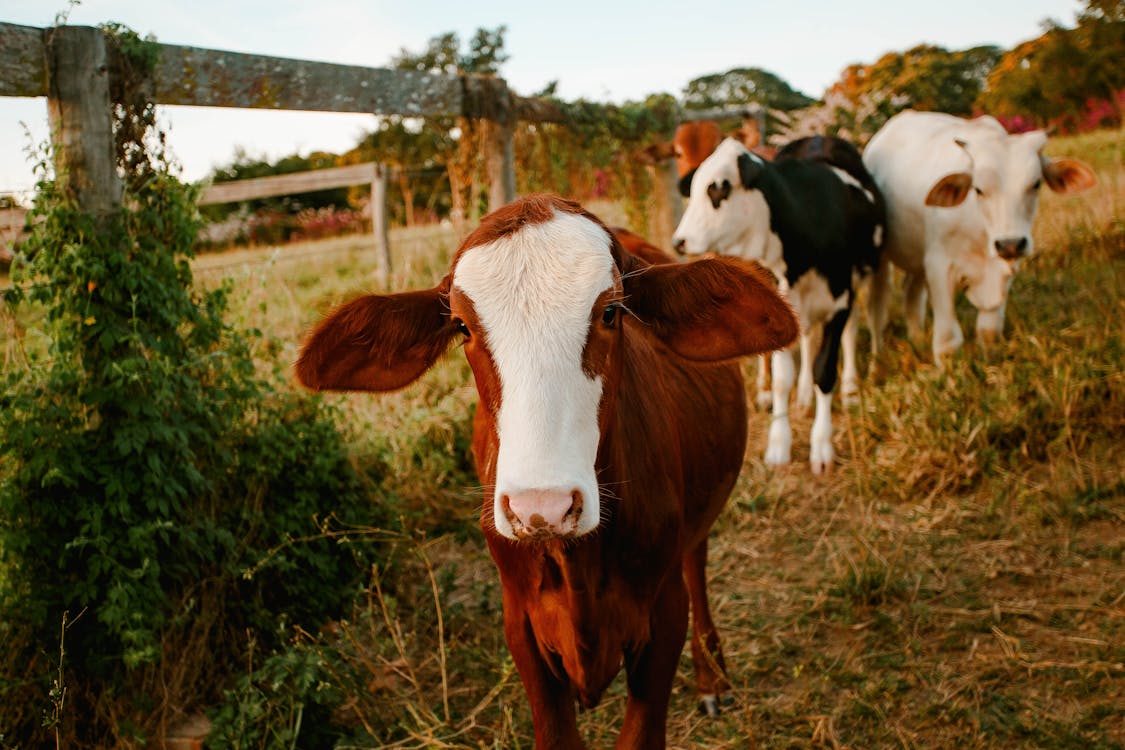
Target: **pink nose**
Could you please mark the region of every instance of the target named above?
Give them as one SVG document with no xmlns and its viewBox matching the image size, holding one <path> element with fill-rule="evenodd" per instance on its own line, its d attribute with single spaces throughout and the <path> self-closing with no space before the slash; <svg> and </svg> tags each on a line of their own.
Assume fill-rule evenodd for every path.
<svg viewBox="0 0 1125 750">
<path fill-rule="evenodd" d="M 583 497 L 581 491 L 574 489 L 569 492 L 557 490 L 527 490 L 501 496 L 501 507 L 518 538 L 544 538 L 572 536 L 576 533 L 583 506 Z"/>
</svg>

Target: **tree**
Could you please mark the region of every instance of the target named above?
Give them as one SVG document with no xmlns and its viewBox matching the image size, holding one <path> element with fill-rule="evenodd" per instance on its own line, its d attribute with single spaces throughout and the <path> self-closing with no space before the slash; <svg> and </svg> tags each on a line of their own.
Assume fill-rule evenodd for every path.
<svg viewBox="0 0 1125 750">
<path fill-rule="evenodd" d="M 683 105 L 689 109 L 702 109 L 742 104 L 758 104 L 769 109 L 788 111 L 810 106 L 815 100 L 793 89 L 790 85 L 773 73 L 756 67 L 746 68 L 735 68 L 725 72 L 706 75 L 692 80 L 683 89 Z"/>
<path fill-rule="evenodd" d="M 988 79 L 988 88 L 980 97 L 978 104 L 990 112 L 1004 118 L 1026 117 L 1038 125 L 1054 124 L 1066 129 L 1084 129 L 1122 122 L 1122 98 L 1125 91 L 1125 67 L 1120 63 L 1125 57 L 1125 5 L 1118 0 L 1087 0 L 1086 9 L 1078 15 L 1076 28 L 1068 29 L 1052 21 L 1045 22 L 1043 35 L 1018 46 L 1004 55 Z"/>
<path fill-rule="evenodd" d="M 484 191 L 482 178 L 483 170 L 480 142 L 484 135 L 484 129 L 467 117 L 452 118 L 424 118 L 422 130 L 428 132 L 438 146 L 438 154 L 445 163 L 450 185 L 452 217 L 460 234 L 464 220 L 478 218 L 483 208 Z M 392 62 L 395 68 L 452 75 L 459 74 L 498 75 L 501 64 L 509 58 L 504 51 L 504 38 L 507 28 L 503 25 L 491 30 L 479 28 L 470 41 L 468 51 L 462 54 L 460 39 L 456 33 L 451 32 L 432 37 L 423 53 L 412 53 L 404 48 Z"/>
</svg>

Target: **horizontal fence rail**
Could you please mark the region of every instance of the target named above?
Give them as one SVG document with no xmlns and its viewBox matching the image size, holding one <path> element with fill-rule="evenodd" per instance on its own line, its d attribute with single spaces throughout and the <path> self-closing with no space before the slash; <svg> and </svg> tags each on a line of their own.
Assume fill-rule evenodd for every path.
<svg viewBox="0 0 1125 750">
<path fill-rule="evenodd" d="M 376 179 L 376 162 L 367 163 L 296 173 L 256 178 L 213 184 L 203 190 L 198 201 L 198 205 L 210 205 L 324 190 L 369 183 Z"/>
<path fill-rule="evenodd" d="M 498 114 L 526 120 L 557 121 L 563 117 L 559 109 L 550 102 L 531 97 L 520 97 L 509 92 L 503 79 L 338 64 L 159 43 L 159 56 L 153 80 L 153 101 L 159 104 L 360 113 L 429 117 L 458 116 L 491 118 Z M 0 96 L 40 97 L 49 95 L 46 53 L 53 30 L 0 22 Z"/>
</svg>

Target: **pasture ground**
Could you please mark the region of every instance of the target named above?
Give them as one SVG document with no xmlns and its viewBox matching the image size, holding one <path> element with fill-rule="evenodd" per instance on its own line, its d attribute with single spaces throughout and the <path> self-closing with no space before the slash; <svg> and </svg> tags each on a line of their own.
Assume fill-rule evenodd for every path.
<svg viewBox="0 0 1125 750">
<path fill-rule="evenodd" d="M 900 323 L 893 323 L 884 355 L 868 364 L 860 403 L 835 414 L 837 461 L 829 477 L 812 477 L 806 464 L 809 414 L 794 422 L 794 464 L 771 471 L 761 461 L 768 415 L 752 415 L 750 446 L 738 488 L 711 536 L 711 597 L 733 683 L 734 706 L 716 720 L 697 713 L 689 654 L 684 653 L 670 712 L 670 748 L 1124 748 L 1125 729 L 1125 130 L 1051 141 L 1050 152 L 1084 157 L 1099 172 L 1100 186 L 1079 197 L 1043 196 L 1036 232 L 1038 251 L 1019 271 L 1011 293 L 1007 339 L 985 350 L 972 343 L 942 371 L 930 364 L 928 341 L 909 341 Z M 393 747 L 494 748 L 531 747 L 530 715 L 501 635 L 498 581 L 476 525 L 479 497 L 467 451 L 475 393 L 468 370 L 455 351 L 420 382 L 397 394 L 328 396 L 340 404 L 357 465 L 384 478 L 410 533 L 389 538 L 377 530 L 356 530 L 352 542 L 387 544 L 393 572 L 373 571 L 369 590 L 351 618 L 319 633 L 297 633 L 294 639 L 325 655 L 334 679 L 350 692 L 336 719 Z M 300 335 L 324 311 L 360 291 L 378 289 L 366 243 L 351 238 L 277 249 L 206 255 L 195 262 L 198 282 L 235 278 L 238 322 L 263 330 L 262 366 L 287 366 L 295 359 Z M 392 231 L 393 290 L 432 284 L 444 273 L 457 240 L 448 229 Z M 624 686 L 619 677 L 600 707 L 581 716 L 590 746 L 609 747 L 623 712 Z M 624 220 L 614 206 L 590 206 L 611 223 Z M 971 340 L 972 316 L 965 306 L 961 320 Z M 34 339 L 34 320 L 20 321 Z"/>
</svg>

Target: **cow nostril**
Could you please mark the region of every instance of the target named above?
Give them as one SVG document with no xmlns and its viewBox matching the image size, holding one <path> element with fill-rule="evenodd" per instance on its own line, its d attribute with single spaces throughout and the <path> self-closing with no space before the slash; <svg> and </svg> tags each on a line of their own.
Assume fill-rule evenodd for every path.
<svg viewBox="0 0 1125 750">
<path fill-rule="evenodd" d="M 673 248 L 677 254 L 684 255 L 684 250 L 686 243 L 683 238 L 674 238 L 673 243 Z"/>
<path fill-rule="evenodd" d="M 1007 239 L 995 240 L 994 245 L 998 255 L 1002 258 L 1010 261 L 1015 260 L 1027 254 L 1029 243 L 1027 237 L 1022 237 L 1017 239 Z"/>
<path fill-rule="evenodd" d="M 576 521 L 581 514 L 583 509 L 584 501 L 582 491 L 575 489 L 570 494 L 572 504 L 564 516 L 564 520 L 571 519 Z"/>
</svg>

